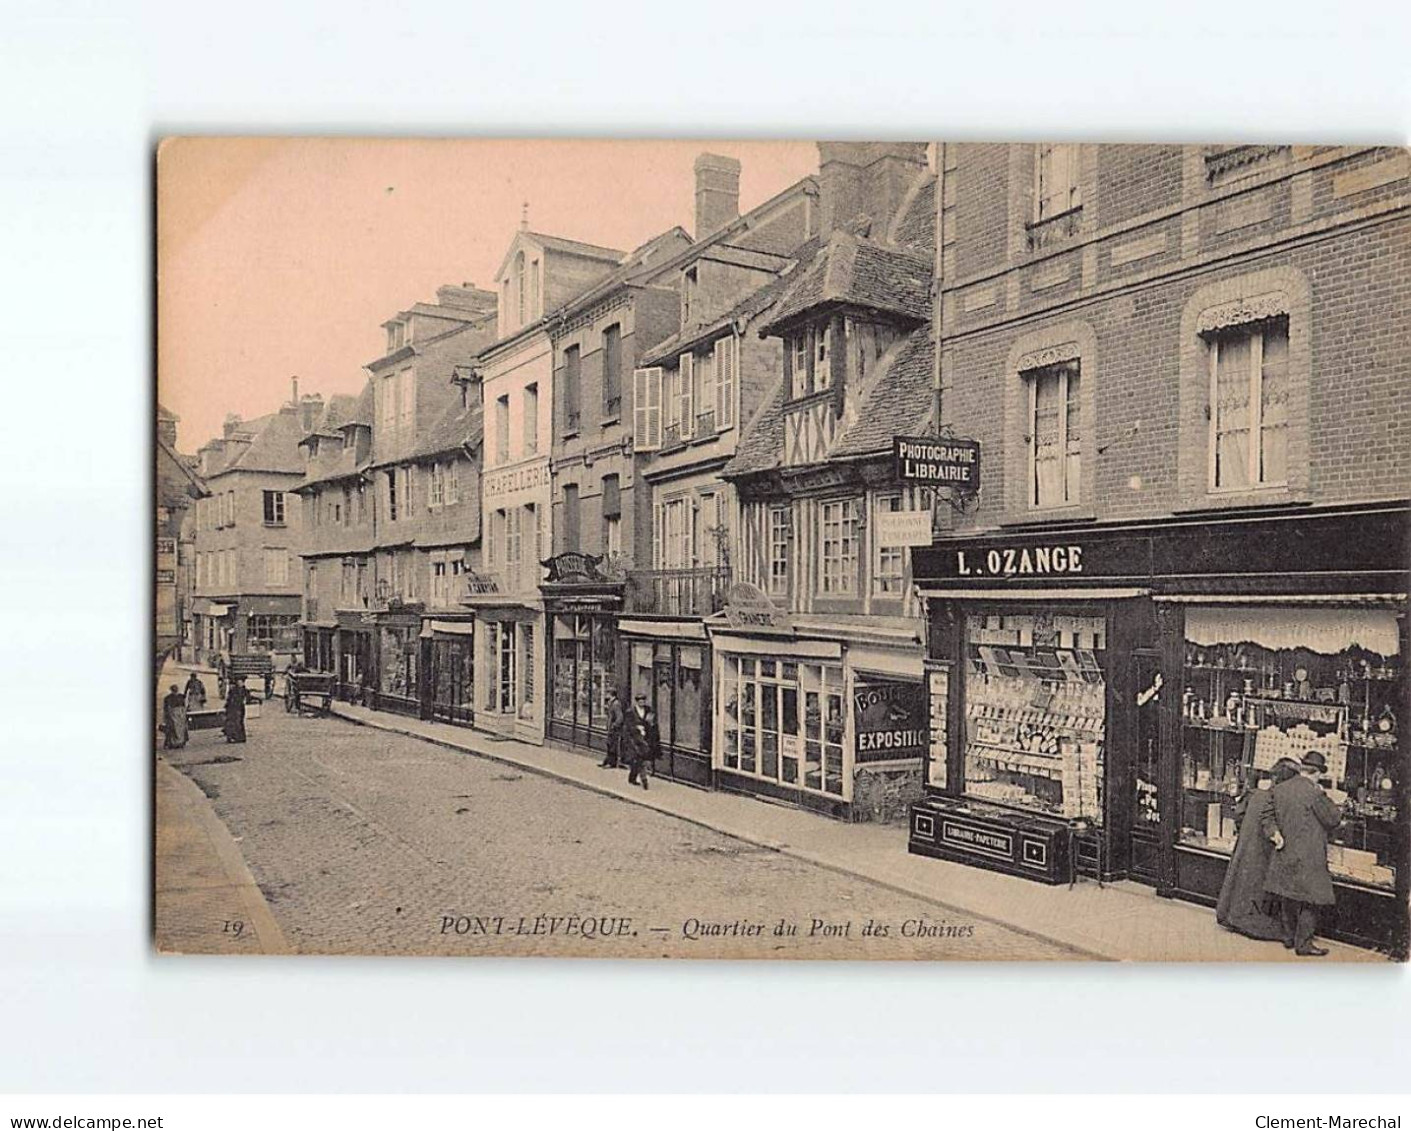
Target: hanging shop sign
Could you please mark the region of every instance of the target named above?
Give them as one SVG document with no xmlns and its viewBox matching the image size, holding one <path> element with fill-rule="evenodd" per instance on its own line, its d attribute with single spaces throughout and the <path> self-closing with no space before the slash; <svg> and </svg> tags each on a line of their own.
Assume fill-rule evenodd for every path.
<svg viewBox="0 0 1411 1131">
<path fill-rule="evenodd" d="M 789 618 L 758 586 L 744 582 L 736 582 L 727 589 L 724 611 L 728 624 L 733 628 L 755 631 L 769 631 L 788 633 L 792 628 Z"/>
<path fill-rule="evenodd" d="M 547 582 L 553 584 L 603 584 L 610 580 L 600 571 L 601 557 L 577 551 L 567 551 L 541 562 L 548 571 Z"/>
<path fill-rule="evenodd" d="M 894 453 L 897 478 L 900 482 L 922 486 L 949 487 L 966 491 L 977 491 L 980 483 L 980 458 L 981 446 L 978 441 L 935 437 L 894 437 Z"/>
<path fill-rule="evenodd" d="M 921 683 L 870 680 L 856 684 L 853 697 L 856 744 L 855 760 L 860 763 L 904 759 L 920 759 L 924 754 L 927 741 L 927 697 Z"/>
</svg>

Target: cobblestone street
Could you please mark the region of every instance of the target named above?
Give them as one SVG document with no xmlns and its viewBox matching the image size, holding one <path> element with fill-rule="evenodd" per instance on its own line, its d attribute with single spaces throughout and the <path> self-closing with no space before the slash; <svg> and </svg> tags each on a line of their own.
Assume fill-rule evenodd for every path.
<svg viewBox="0 0 1411 1131">
<path fill-rule="evenodd" d="M 1067 948 L 726 837 L 682 820 L 414 739 L 376 732 L 333 719 L 289 717 L 276 701 L 250 722 L 250 742 L 229 747 L 213 732 L 198 733 L 184 750 L 166 752 L 167 760 L 195 780 L 237 842 L 291 947 L 303 953 L 468 954 L 590 956 L 1019 959 L 1065 959 L 1079 956 Z M 864 932 L 870 920 L 887 928 L 885 937 Z M 774 933 L 781 920 L 796 929 L 794 936 Z M 658 791 L 688 788 L 658 781 Z"/>
</svg>

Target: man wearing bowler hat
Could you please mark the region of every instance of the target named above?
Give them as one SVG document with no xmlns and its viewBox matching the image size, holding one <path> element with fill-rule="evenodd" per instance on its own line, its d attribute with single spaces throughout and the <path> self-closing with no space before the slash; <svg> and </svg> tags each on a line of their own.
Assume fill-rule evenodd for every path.
<svg viewBox="0 0 1411 1131">
<path fill-rule="evenodd" d="M 1329 952 L 1313 943 L 1318 921 L 1318 908 L 1334 905 L 1334 892 L 1327 860 L 1327 836 L 1342 820 L 1341 808 L 1318 785 L 1327 768 L 1323 754 L 1310 750 L 1302 757 L 1299 774 L 1275 786 L 1260 827 L 1275 846 L 1265 880 L 1266 891 L 1281 898 L 1284 945 L 1302 956 L 1323 956 Z"/>
</svg>

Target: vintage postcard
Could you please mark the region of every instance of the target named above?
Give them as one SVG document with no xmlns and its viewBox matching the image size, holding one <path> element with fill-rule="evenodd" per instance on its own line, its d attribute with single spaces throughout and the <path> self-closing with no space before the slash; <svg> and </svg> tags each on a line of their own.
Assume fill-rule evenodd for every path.
<svg viewBox="0 0 1411 1131">
<path fill-rule="evenodd" d="M 1406 959 L 1411 861 L 1407 605 L 1411 491 L 1411 157 L 1373 146 L 275 139 L 168 138 L 157 151 L 158 362 L 155 431 L 155 945 L 161 953 L 841 959 L 1361 962 Z"/>
</svg>

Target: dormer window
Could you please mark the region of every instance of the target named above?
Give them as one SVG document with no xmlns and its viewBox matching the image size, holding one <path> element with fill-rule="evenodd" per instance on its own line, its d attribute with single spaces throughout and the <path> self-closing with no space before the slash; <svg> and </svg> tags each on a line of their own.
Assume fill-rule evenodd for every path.
<svg viewBox="0 0 1411 1131">
<path fill-rule="evenodd" d="M 787 354 L 790 364 L 791 393 L 794 400 L 833 388 L 832 351 L 832 326 L 824 325 L 802 329 L 787 338 Z"/>
<path fill-rule="evenodd" d="M 387 324 L 387 354 L 392 353 L 402 348 L 406 343 L 408 336 L 408 327 L 406 323 L 401 321 L 394 321 Z"/>
</svg>

